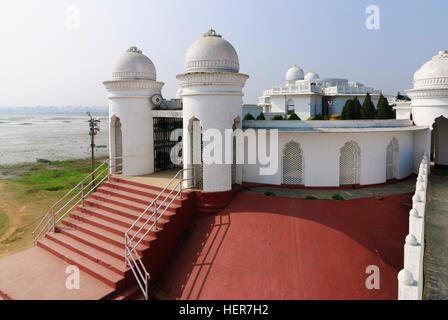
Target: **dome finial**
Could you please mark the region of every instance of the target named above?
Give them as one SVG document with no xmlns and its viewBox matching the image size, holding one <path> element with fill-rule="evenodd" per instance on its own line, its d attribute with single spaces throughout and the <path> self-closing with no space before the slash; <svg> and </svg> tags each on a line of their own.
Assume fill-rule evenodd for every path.
<svg viewBox="0 0 448 320">
<path fill-rule="evenodd" d="M 207 37 L 211 37 L 209 36 L 217 37 L 221 38 L 222 36 L 216 32 L 213 28 L 211 28 L 202 36 Z"/>
<path fill-rule="evenodd" d="M 138 47 L 132 46 L 126 51 L 128 52 L 132 52 L 142 54 L 142 51 L 137 48 Z"/>
</svg>

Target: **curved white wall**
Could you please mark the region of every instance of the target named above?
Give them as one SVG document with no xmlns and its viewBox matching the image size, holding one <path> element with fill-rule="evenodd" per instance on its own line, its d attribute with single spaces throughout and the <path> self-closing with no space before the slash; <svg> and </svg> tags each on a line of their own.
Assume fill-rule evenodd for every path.
<svg viewBox="0 0 448 320">
<path fill-rule="evenodd" d="M 159 93 L 163 83 L 141 80 L 143 81 L 132 81 L 127 83 L 128 87 L 125 89 L 115 87 L 120 86 L 120 81 L 106 82 L 105 85 L 109 92 L 109 124 L 114 116 L 119 118 L 121 123 L 123 156 L 123 174 L 131 176 L 150 174 L 154 172 L 153 129 L 153 105 L 150 98 L 154 93 Z M 111 130 L 109 139 L 110 143 L 110 156 L 113 163 L 115 158 L 113 143 L 113 130 Z"/>
<path fill-rule="evenodd" d="M 361 185 L 377 184 L 386 182 L 386 161 L 387 147 L 394 136 L 399 142 L 399 169 L 398 178 L 402 179 L 412 174 L 413 170 L 414 134 L 415 130 L 401 131 L 394 132 L 359 132 L 343 133 L 327 132 L 323 133 L 293 132 L 279 132 L 279 144 L 278 159 L 279 167 L 276 174 L 269 176 L 263 176 L 259 174 L 260 164 L 251 165 L 247 164 L 243 166 L 243 181 L 250 182 L 280 185 L 283 183 L 282 170 L 282 156 L 284 147 L 289 141 L 299 142 L 303 152 L 304 170 L 304 185 L 311 187 L 339 187 L 339 164 L 340 150 L 347 141 L 355 141 L 359 146 L 361 150 L 360 170 L 359 177 Z"/>
</svg>

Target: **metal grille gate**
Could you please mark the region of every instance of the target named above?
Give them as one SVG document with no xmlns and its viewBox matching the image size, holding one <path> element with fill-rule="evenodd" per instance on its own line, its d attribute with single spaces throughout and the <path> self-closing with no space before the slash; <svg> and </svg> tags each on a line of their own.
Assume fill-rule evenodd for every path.
<svg viewBox="0 0 448 320">
<path fill-rule="evenodd" d="M 170 154 L 172 149 L 177 143 L 181 141 L 181 137 L 176 141 L 171 141 L 171 133 L 176 129 L 183 129 L 183 118 L 171 118 L 155 117 L 153 119 L 154 141 L 154 171 L 157 172 L 169 169 L 181 167 L 181 162 L 172 163 Z M 182 152 L 180 148 L 180 153 Z"/>
</svg>

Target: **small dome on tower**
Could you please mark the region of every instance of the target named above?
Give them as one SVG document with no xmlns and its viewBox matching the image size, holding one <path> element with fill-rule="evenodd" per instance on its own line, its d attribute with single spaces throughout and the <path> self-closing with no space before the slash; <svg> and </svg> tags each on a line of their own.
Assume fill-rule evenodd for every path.
<svg viewBox="0 0 448 320">
<path fill-rule="evenodd" d="M 289 82 L 294 82 L 298 80 L 303 80 L 304 78 L 304 71 L 296 65 L 295 65 L 289 69 L 286 74 L 286 81 Z"/>
<path fill-rule="evenodd" d="M 150 80 L 156 80 L 156 70 L 154 65 L 152 61 L 146 56 L 136 47 L 130 47 L 127 51 L 122 54 L 115 63 L 113 67 L 112 78 L 114 80 L 135 80 L 139 79 Z"/>
<path fill-rule="evenodd" d="M 193 43 L 189 48 L 186 55 L 185 64 L 186 73 L 195 72 L 228 72 L 239 73 L 239 60 L 236 51 L 232 45 L 218 34 L 212 29 L 211 29 L 198 40 Z"/>
<path fill-rule="evenodd" d="M 312 82 L 319 80 L 320 78 L 318 74 L 314 72 L 310 72 L 305 75 L 304 80 Z"/>
<path fill-rule="evenodd" d="M 446 87 L 448 82 L 446 80 L 448 77 L 448 51 L 445 50 L 441 51 L 429 61 L 424 64 L 420 69 L 415 72 L 414 77 L 414 88 L 418 89 L 424 87 Z M 441 79 L 446 78 L 443 80 Z"/>
</svg>

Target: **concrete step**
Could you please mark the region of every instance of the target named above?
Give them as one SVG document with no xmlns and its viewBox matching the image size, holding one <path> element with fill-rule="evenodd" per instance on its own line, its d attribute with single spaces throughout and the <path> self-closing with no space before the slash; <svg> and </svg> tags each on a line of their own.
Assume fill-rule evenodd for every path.
<svg viewBox="0 0 448 320">
<path fill-rule="evenodd" d="M 127 209 L 134 211 L 137 217 L 147 209 L 151 201 L 149 201 L 146 205 L 130 200 L 124 199 L 120 197 L 105 194 L 100 192 L 96 192 L 89 198 L 84 200 L 84 204 L 94 203 L 94 200 L 101 202 L 100 206 L 107 207 L 107 204 L 111 204 L 115 205 L 114 209 L 115 209 L 117 213 L 123 212 L 122 208 Z M 181 207 L 181 205 L 173 203 L 167 208 L 169 202 L 161 204 L 163 201 L 157 201 L 160 206 L 161 203 L 160 210 L 165 210 L 166 207 L 168 212 L 175 213 L 177 209 Z M 151 207 L 148 211 L 152 212 L 155 210 Z"/>
<path fill-rule="evenodd" d="M 124 227 L 129 228 L 135 223 L 135 219 L 130 219 L 126 217 L 94 207 L 86 206 L 78 207 L 77 210 L 82 213 L 85 213 L 98 218 Z M 146 232 L 155 222 L 155 217 L 152 217 L 149 222 L 145 226 L 144 224 L 150 217 L 149 215 L 145 215 L 141 221 L 137 222 L 133 228 L 133 230 L 137 231 L 143 227 L 142 232 Z M 163 229 L 163 227 L 168 221 L 165 217 L 161 217 L 158 222 L 158 227 Z"/>
<path fill-rule="evenodd" d="M 78 241 L 62 233 L 48 233 L 46 237 L 55 242 L 95 262 L 113 271 L 122 276 L 125 276 L 125 273 L 130 270 L 126 266 L 124 261 L 116 258 L 93 247 Z"/>
<path fill-rule="evenodd" d="M 64 225 L 60 225 L 56 227 L 56 232 L 63 234 L 82 243 L 108 254 L 124 262 L 125 260 L 124 258 L 125 250 L 121 247 L 96 237 L 90 235 L 80 230 L 77 230 L 71 227 Z"/>
<path fill-rule="evenodd" d="M 77 211 L 70 213 L 70 218 L 77 220 L 82 221 L 86 223 L 105 230 L 115 234 L 122 237 L 123 244 L 125 240 L 124 241 L 125 232 L 129 229 L 127 228 L 104 220 L 93 216 L 88 214 Z M 158 232 L 155 228 L 149 232 L 148 237 L 144 238 L 141 243 L 145 244 L 149 246 L 151 240 L 151 237 L 155 238 Z M 135 238 L 138 242 L 143 234 L 140 234 Z M 131 237 L 135 235 L 131 232 L 129 235 Z"/>
<path fill-rule="evenodd" d="M 111 287 L 115 289 L 119 289 L 119 282 L 123 280 L 124 277 L 95 262 L 55 242 L 48 238 L 43 238 L 37 242 L 37 246 L 38 246 L 57 256 L 70 263 L 77 266 L 82 270 L 87 273 Z"/>
<path fill-rule="evenodd" d="M 105 188 L 114 189 L 118 191 L 122 191 L 131 194 L 152 199 L 156 198 L 160 193 L 160 191 L 156 191 L 146 188 L 144 188 L 128 184 L 129 183 L 113 182 L 104 182 L 102 186 Z M 161 200 L 166 198 L 170 200 L 178 193 L 178 190 L 167 190 L 160 196 Z M 174 199 L 174 203 L 180 204 L 182 200 L 178 199 Z"/>
<path fill-rule="evenodd" d="M 158 195 L 142 195 L 138 194 L 103 185 L 103 186 L 97 189 L 97 192 L 104 194 L 109 195 L 115 196 L 120 198 L 142 204 L 146 206 L 150 205 L 151 203 Z M 182 195 L 183 198 L 180 198 L 180 196 L 176 197 L 177 193 L 175 193 L 168 197 L 164 196 L 166 195 L 161 195 L 157 200 L 157 204 L 161 204 L 162 202 L 168 204 L 173 200 L 173 204 L 180 205 L 187 195 Z"/>
<path fill-rule="evenodd" d="M 68 218 L 62 219 L 62 224 L 69 227 L 73 228 L 87 234 L 91 236 L 99 239 L 118 247 L 122 248 L 123 252 L 125 248 L 125 243 L 124 236 L 118 235 L 115 233 L 110 232 L 101 228 L 84 222 L 79 220 Z M 141 252 L 149 248 L 149 246 L 142 243 L 136 248 Z M 153 241 L 156 238 L 148 235 L 149 242 Z M 124 258 L 124 252 L 123 255 Z"/>
<path fill-rule="evenodd" d="M 93 194 L 91 198 L 84 200 L 84 206 L 95 207 L 133 220 L 134 221 L 139 218 L 141 214 L 145 211 L 146 207 L 137 209 L 137 205 L 133 205 L 126 202 L 122 199 L 110 196 L 104 196 L 96 194 Z M 162 218 L 168 221 L 170 216 L 176 213 L 177 208 L 173 208 L 169 207 L 166 211 Z M 154 210 L 153 208 L 147 211 L 148 216 L 153 214 Z M 157 213 L 160 214 L 166 209 L 160 208 Z"/>
<path fill-rule="evenodd" d="M 158 193 L 160 193 L 163 189 L 163 188 L 146 184 L 128 180 L 129 179 L 125 179 L 115 176 L 111 175 L 113 176 L 110 176 L 110 182 L 115 183 L 120 183 L 127 184 L 129 185 L 138 187 L 149 190 L 152 190 Z"/>
</svg>

